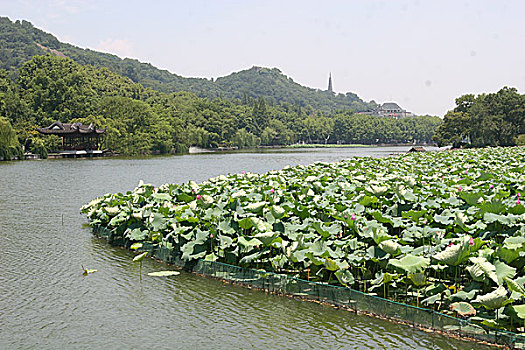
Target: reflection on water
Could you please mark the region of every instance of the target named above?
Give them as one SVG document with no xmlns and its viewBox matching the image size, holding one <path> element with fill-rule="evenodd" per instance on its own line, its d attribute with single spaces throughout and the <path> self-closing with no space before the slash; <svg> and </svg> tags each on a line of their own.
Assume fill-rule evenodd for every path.
<svg viewBox="0 0 525 350">
<path fill-rule="evenodd" d="M 263 172 L 288 165 L 307 164 L 319 161 L 336 161 L 358 155 L 380 156 L 407 150 L 408 146 L 383 148 L 360 148 L 278 151 L 255 153 L 205 154 L 137 159 L 50 160 L 0 163 L 0 311 L 0 349 L 57 349 L 61 348 L 118 349 L 126 348 L 187 349 L 207 348 L 218 349 L 256 348 L 309 349 L 451 349 L 474 348 L 475 345 L 436 336 L 391 323 L 324 306 L 266 294 L 185 273 L 173 278 L 162 279 L 145 276 L 147 272 L 166 268 L 153 260 L 144 261 L 142 284 L 137 264 L 131 264 L 132 254 L 125 250 L 107 245 L 105 241 L 94 238 L 79 211 L 80 206 L 103 193 L 132 190 L 140 180 L 158 185 L 168 182 L 202 181 L 217 175 L 244 171 Z M 81 264 L 99 271 L 86 277 L 82 276 Z"/>
</svg>

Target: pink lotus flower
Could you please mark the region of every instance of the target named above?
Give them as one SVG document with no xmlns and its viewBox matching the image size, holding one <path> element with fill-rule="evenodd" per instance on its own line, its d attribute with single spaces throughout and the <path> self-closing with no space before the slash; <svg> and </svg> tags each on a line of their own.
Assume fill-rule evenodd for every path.
<svg viewBox="0 0 525 350">
<path fill-rule="evenodd" d="M 458 189 L 458 191 L 462 191 L 463 190 L 461 186 L 459 186 Z"/>
<path fill-rule="evenodd" d="M 469 245 L 472 246 L 474 246 L 474 241 L 472 237 L 470 237 L 469 241 Z"/>
<path fill-rule="evenodd" d="M 245 171 L 242 171 L 242 174 L 245 174 Z"/>
<path fill-rule="evenodd" d="M 357 219 L 356 215 L 354 214 L 356 213 L 352 214 L 350 219 L 354 221 Z"/>
<path fill-rule="evenodd" d="M 199 195 L 201 194 L 197 195 L 196 199 L 199 200 L 201 199 L 201 195 Z"/>
<path fill-rule="evenodd" d="M 272 188 L 270 191 L 271 194 L 273 194 L 275 190 Z"/>
<path fill-rule="evenodd" d="M 493 189 L 494 187 L 494 185 L 492 183 L 490 186 L 490 189 Z"/>
</svg>

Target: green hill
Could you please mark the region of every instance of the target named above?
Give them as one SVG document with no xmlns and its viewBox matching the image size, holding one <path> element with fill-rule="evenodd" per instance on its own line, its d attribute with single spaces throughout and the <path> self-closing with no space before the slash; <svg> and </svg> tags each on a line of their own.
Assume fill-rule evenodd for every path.
<svg viewBox="0 0 525 350">
<path fill-rule="evenodd" d="M 159 69 L 148 63 L 142 63 L 135 59 L 122 59 L 117 56 L 88 49 L 83 49 L 70 44 L 60 42 L 56 37 L 37 28 L 27 21 L 18 21 L 12 22 L 8 17 L 0 17 L 0 67 L 16 74 L 16 70 L 21 67 L 23 63 L 35 56 L 50 53 L 64 57 L 68 57 L 80 64 L 84 65 L 88 64 L 97 67 L 105 67 L 117 74 L 130 78 L 134 82 L 161 92 L 169 92 L 187 91 L 195 93 L 199 97 L 215 98 L 216 97 L 229 98 L 264 97 L 267 101 L 279 104 L 286 103 L 303 107 L 311 106 L 316 109 L 326 112 L 342 109 L 350 109 L 358 111 L 368 110 L 376 105 L 362 101 L 355 93 L 336 94 L 306 87 L 296 83 L 276 68 L 271 69 L 256 67 L 219 78 L 215 81 L 202 78 L 187 78 Z"/>
</svg>

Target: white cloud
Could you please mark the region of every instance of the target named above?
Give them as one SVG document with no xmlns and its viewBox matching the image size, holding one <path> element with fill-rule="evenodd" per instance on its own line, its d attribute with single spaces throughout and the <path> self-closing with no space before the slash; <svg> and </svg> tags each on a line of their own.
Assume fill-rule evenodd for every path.
<svg viewBox="0 0 525 350">
<path fill-rule="evenodd" d="M 133 45 L 129 40 L 125 39 L 119 39 L 107 38 L 107 39 L 100 41 L 95 50 L 101 51 L 117 55 L 121 57 L 131 57 L 133 50 Z"/>
</svg>

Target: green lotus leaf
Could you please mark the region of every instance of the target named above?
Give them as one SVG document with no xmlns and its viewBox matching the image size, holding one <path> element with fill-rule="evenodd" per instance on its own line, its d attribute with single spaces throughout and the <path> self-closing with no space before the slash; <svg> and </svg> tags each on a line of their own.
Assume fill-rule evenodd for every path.
<svg viewBox="0 0 525 350">
<path fill-rule="evenodd" d="M 498 277 L 496 273 L 496 267 L 492 263 L 488 262 L 486 258 L 482 257 L 471 257 L 469 260 L 474 264 L 465 268 L 470 274 L 472 278 L 476 281 L 484 281 L 486 277 L 487 277 L 496 283 L 498 283 Z"/>
<path fill-rule="evenodd" d="M 503 286 L 499 286 L 496 290 L 484 295 L 479 295 L 476 299 L 471 302 L 476 303 L 481 305 L 490 310 L 494 309 L 498 309 L 503 306 L 504 306 L 508 299 L 507 296 L 507 290 Z"/>
<path fill-rule="evenodd" d="M 136 241 L 141 241 L 145 240 L 148 237 L 149 233 L 147 230 L 142 230 L 139 228 L 134 228 L 130 233 L 130 239 Z"/>
<path fill-rule="evenodd" d="M 257 217 L 250 217 L 251 223 L 252 221 L 253 227 L 257 230 L 261 232 L 271 231 L 272 228 L 270 224 L 261 219 Z"/>
<path fill-rule="evenodd" d="M 522 296 L 525 296 L 525 289 L 522 284 L 518 283 L 518 282 L 507 277 L 504 277 L 504 281 L 505 281 L 510 291 L 518 293 Z"/>
<path fill-rule="evenodd" d="M 399 253 L 399 250 L 400 244 L 395 241 L 391 239 L 387 240 L 386 240 L 379 243 L 379 247 L 387 253 L 393 256 Z"/>
<path fill-rule="evenodd" d="M 449 246 L 442 251 L 434 255 L 433 258 L 438 261 L 447 265 L 456 266 L 462 263 L 468 259 L 470 253 L 469 250 L 469 237 L 465 236 L 456 244 Z"/>
<path fill-rule="evenodd" d="M 387 192 L 388 191 L 388 187 L 386 186 L 382 186 L 370 185 L 365 187 L 365 190 L 370 193 L 377 197 L 380 196 L 381 196 Z"/>
<path fill-rule="evenodd" d="M 286 214 L 286 210 L 280 206 L 274 205 L 271 208 L 271 213 L 274 218 L 278 220 L 283 218 Z"/>
<path fill-rule="evenodd" d="M 464 200 L 467 204 L 472 206 L 477 204 L 480 199 L 482 198 L 482 194 L 463 191 L 463 192 L 460 193 L 459 197 Z"/>
<path fill-rule="evenodd" d="M 238 238 L 237 243 L 242 246 L 247 248 L 251 248 L 253 247 L 262 245 L 262 243 L 259 239 L 255 238 L 253 238 L 249 239 L 249 240 L 242 236 L 241 236 L 239 237 Z"/>
<path fill-rule="evenodd" d="M 118 214 L 120 210 L 120 208 L 118 207 L 112 207 L 106 206 L 108 207 L 104 207 L 104 209 L 108 215 L 109 216 L 114 216 Z"/>
<path fill-rule="evenodd" d="M 316 241 L 309 246 L 308 250 L 317 256 L 321 256 L 327 253 L 328 247 L 325 241 Z"/>
<path fill-rule="evenodd" d="M 413 221 L 415 222 L 419 222 L 420 218 L 424 216 L 427 212 L 427 210 L 422 210 L 418 211 L 410 210 L 411 211 L 406 211 L 402 212 L 402 217 L 405 218 L 409 218 Z"/>
<path fill-rule="evenodd" d="M 510 266 L 498 260 L 494 261 L 494 265 L 496 269 L 497 281 L 498 285 L 502 285 L 505 279 L 513 279 L 516 274 L 516 268 Z"/>
<path fill-rule="evenodd" d="M 165 218 L 162 214 L 158 213 L 155 213 L 152 218 L 151 221 L 151 225 L 154 231 L 158 231 L 165 226 L 166 222 Z"/>
<path fill-rule="evenodd" d="M 274 232 L 268 231 L 264 232 L 260 232 L 253 236 L 262 242 L 264 246 L 270 246 L 270 245 L 275 238 L 279 236 Z"/>
<path fill-rule="evenodd" d="M 513 305 L 512 308 L 513 310 L 520 319 L 525 319 L 525 305 Z"/>
<path fill-rule="evenodd" d="M 396 267 L 404 271 L 409 274 L 412 274 L 424 271 L 428 267 L 430 263 L 430 259 L 423 257 L 409 254 L 400 259 L 390 259 L 388 264 Z"/>
<path fill-rule="evenodd" d="M 139 249 L 143 247 L 143 243 L 133 243 L 130 247 L 130 249 L 135 250 Z"/>
<path fill-rule="evenodd" d="M 144 252 L 138 255 L 133 258 L 133 262 L 139 262 L 141 261 L 147 256 L 148 252 Z"/>
<path fill-rule="evenodd" d="M 251 203 L 246 206 L 245 209 L 248 211 L 255 213 L 261 213 L 263 209 L 266 205 L 268 203 L 264 202 L 254 202 L 256 203 Z"/>
<path fill-rule="evenodd" d="M 258 259 L 262 256 L 263 252 L 262 251 L 258 251 L 251 254 L 243 257 L 242 259 L 241 257 L 240 263 L 243 264 L 252 262 Z"/>
<path fill-rule="evenodd" d="M 479 291 L 478 289 L 474 289 L 468 292 L 467 292 L 463 290 L 459 291 L 456 293 L 449 296 L 449 300 L 451 301 L 455 301 L 459 300 L 463 301 L 468 300 L 472 300 Z"/>
<path fill-rule="evenodd" d="M 326 258 L 324 262 L 324 266 L 325 266 L 327 270 L 331 271 L 335 271 L 339 270 L 339 267 L 337 263 L 333 260 L 329 258 Z"/>
<path fill-rule="evenodd" d="M 408 275 L 408 279 L 412 282 L 413 285 L 417 287 L 421 287 L 427 285 L 427 279 L 425 274 L 423 273 L 411 273 Z"/>
<path fill-rule="evenodd" d="M 153 199 L 157 202 L 162 203 L 166 201 L 171 201 L 172 199 L 172 197 L 167 193 L 154 193 L 152 196 Z"/>
<path fill-rule="evenodd" d="M 488 212 L 484 214 L 483 218 L 485 222 L 489 223 L 498 222 L 505 225 L 510 225 L 516 223 L 519 219 L 520 218 L 516 216 L 511 214 L 505 215 L 501 215 Z"/>
<path fill-rule="evenodd" d="M 501 201 L 496 201 L 494 200 L 489 202 L 485 202 L 477 206 L 480 208 L 480 209 L 482 213 L 491 213 L 498 214 L 504 211 L 506 207 L 505 206 Z"/>
<path fill-rule="evenodd" d="M 339 281 L 342 285 L 350 285 L 354 283 L 355 279 L 351 272 L 345 269 L 341 269 L 337 271 L 334 274 Z"/>
<path fill-rule="evenodd" d="M 378 198 L 374 196 L 365 196 L 359 200 L 359 204 L 360 204 L 366 207 L 378 202 Z"/>
<path fill-rule="evenodd" d="M 450 309 L 453 311 L 457 312 L 458 315 L 465 317 L 471 316 L 475 316 L 476 315 L 476 311 L 474 307 L 470 304 L 466 302 L 457 302 L 450 305 Z"/>
<path fill-rule="evenodd" d="M 240 227 L 247 230 L 252 228 L 254 226 L 253 222 L 250 217 L 245 218 L 241 219 L 238 223 Z"/>
</svg>

